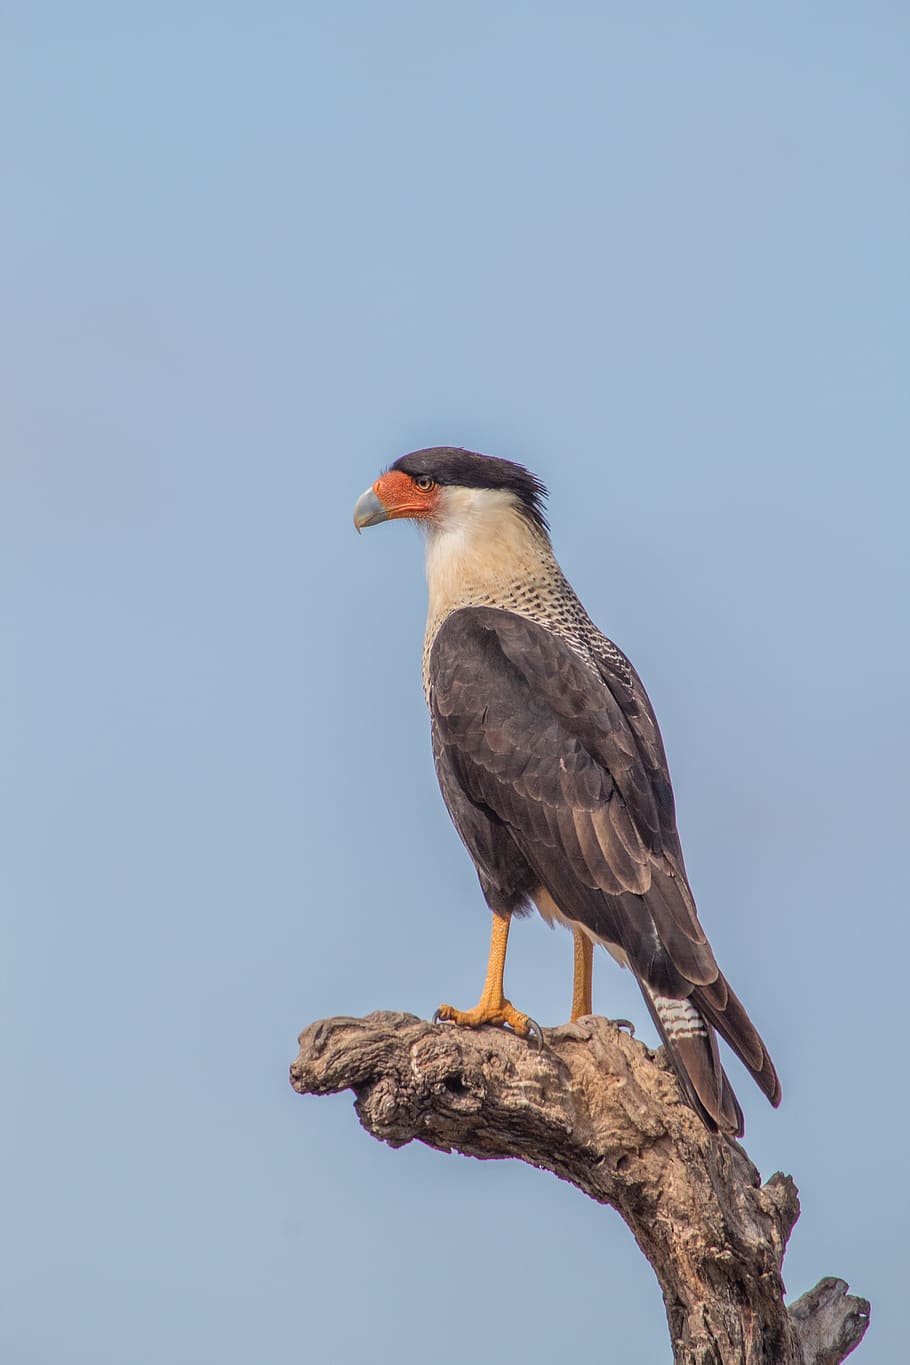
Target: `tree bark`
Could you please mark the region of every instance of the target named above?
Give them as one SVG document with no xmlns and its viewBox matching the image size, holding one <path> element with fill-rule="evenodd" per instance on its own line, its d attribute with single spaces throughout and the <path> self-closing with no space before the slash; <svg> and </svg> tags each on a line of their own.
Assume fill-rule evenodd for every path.
<svg viewBox="0 0 910 1365">
<path fill-rule="evenodd" d="M 416 1139 L 444 1152 L 456 1151 L 483 1159 L 512 1157 L 549 1170 L 620 1213 L 656 1273 L 663 1293 L 676 1365 L 838 1365 L 859 1343 L 869 1323 L 869 1302 L 847 1294 L 846 1282 L 828 1277 L 786 1309 L 781 1267 L 788 1238 L 800 1211 L 793 1179 L 778 1172 L 764 1184 L 739 1143 L 710 1134 L 683 1100 L 662 1052 L 652 1053 L 609 1020 L 592 1016 L 545 1032 L 542 1047 L 494 1027 L 477 1030 L 428 1023 L 408 1014 L 378 1012 L 361 1019 L 338 1017 L 313 1024 L 300 1035 L 300 1054 L 291 1068 L 291 1084 L 300 1094 L 325 1094 L 352 1089 L 359 1119 L 368 1132 L 396 1148 Z"/>
</svg>

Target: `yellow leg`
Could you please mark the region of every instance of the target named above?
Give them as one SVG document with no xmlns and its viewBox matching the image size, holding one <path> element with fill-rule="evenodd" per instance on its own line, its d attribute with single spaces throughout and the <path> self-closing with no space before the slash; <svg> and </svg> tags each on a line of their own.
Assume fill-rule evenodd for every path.
<svg viewBox="0 0 910 1365">
<path fill-rule="evenodd" d="M 483 1024 L 507 1025 L 520 1036 L 526 1037 L 537 1027 L 529 1017 L 516 1010 L 504 995 L 503 986 L 505 959 L 511 918 L 494 914 L 490 950 L 486 978 L 479 1002 L 472 1010 L 462 1011 L 446 1004 L 440 1005 L 435 1017 L 440 1020 L 449 1021 L 468 1027 L 478 1027 Z"/>
<path fill-rule="evenodd" d="M 573 1022 L 580 1017 L 592 1013 L 592 980 L 593 944 L 586 934 L 575 927 L 574 932 L 574 963 L 573 992 L 571 1018 Z"/>
</svg>

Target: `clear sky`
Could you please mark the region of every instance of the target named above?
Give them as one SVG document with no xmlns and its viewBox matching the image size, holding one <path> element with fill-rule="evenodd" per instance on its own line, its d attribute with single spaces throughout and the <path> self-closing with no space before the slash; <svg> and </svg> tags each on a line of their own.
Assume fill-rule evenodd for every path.
<svg viewBox="0 0 910 1365">
<path fill-rule="evenodd" d="M 401 524 L 354 535 L 351 507 L 382 466 L 411 448 L 446 442 L 524 461 L 548 482 L 556 552 L 593 616 L 642 672 L 665 731 L 690 874 L 715 952 L 771 1047 L 785 1090 L 776 1113 L 731 1059 L 755 1162 L 794 1173 L 804 1202 L 785 1268 L 792 1295 L 835 1273 L 874 1301 L 864 1365 L 901 1359 L 906 1309 L 908 613 L 909 13 L 905 4 L 478 3 L 41 4 L 0 6 L 0 385 L 0 545 L 3 943 L 0 1000 L 4 1098 L 0 1356 L 11 1365 L 278 1365 L 580 1359 L 651 1365 L 670 1357 L 654 1278 L 618 1217 L 551 1177 L 519 1166 L 380 1147 L 359 1129 L 348 1098 L 300 1100 L 286 1083 L 299 1029 L 323 1015 L 475 1003 L 483 975 L 489 916 L 435 788 L 419 674 L 425 591 L 419 537 Z M 514 932 L 506 984 L 518 1005 L 548 1025 L 568 1016 L 572 943 L 535 919 Z M 595 1007 L 651 1030 L 634 984 L 603 954 L 596 964 Z"/>
</svg>

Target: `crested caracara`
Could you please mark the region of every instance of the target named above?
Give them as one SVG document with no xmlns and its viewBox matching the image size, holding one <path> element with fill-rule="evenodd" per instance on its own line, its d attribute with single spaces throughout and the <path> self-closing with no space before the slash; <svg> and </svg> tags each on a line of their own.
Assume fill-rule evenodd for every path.
<svg viewBox="0 0 910 1365">
<path fill-rule="evenodd" d="M 555 560 L 543 507 L 546 490 L 536 477 L 516 463 L 446 447 L 417 451 L 400 458 L 357 501 L 354 518 L 357 529 L 390 519 L 409 518 L 425 531 L 429 601 L 422 668 L 437 776 L 449 814 L 477 869 L 483 894 L 494 918 L 487 978 L 477 1007 L 463 1011 L 443 1004 L 437 1016 L 463 1025 L 504 1024 L 527 1036 L 533 1023 L 503 995 L 503 972 L 510 918 L 535 906 L 546 920 L 562 922 L 575 933 L 575 965 L 572 1019 L 591 1012 L 592 946 L 599 943 L 634 973 L 689 1103 L 711 1129 L 739 1137 L 743 1130 L 743 1114 L 719 1059 L 716 1032 L 724 1038 L 774 1105 L 780 1102 L 780 1085 L 766 1047 L 717 964 L 696 912 L 677 832 L 673 793 L 658 724 L 643 685 L 626 657 L 593 623 Z"/>
</svg>

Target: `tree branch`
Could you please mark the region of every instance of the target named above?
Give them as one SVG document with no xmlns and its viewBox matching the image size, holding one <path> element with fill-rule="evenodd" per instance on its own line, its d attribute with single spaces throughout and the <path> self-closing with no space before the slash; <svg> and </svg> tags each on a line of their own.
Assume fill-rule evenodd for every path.
<svg viewBox="0 0 910 1365">
<path fill-rule="evenodd" d="M 800 1209 L 793 1179 L 778 1172 L 762 1187 L 758 1173 L 739 1144 L 710 1134 L 683 1100 L 667 1063 L 606 1019 L 591 1017 L 545 1032 L 542 1049 L 500 1029 L 471 1030 L 427 1023 L 409 1014 L 378 1012 L 361 1019 L 338 1017 L 312 1024 L 300 1037 L 300 1054 L 291 1068 L 291 1084 L 301 1095 L 355 1091 L 358 1117 L 369 1133 L 396 1148 L 416 1139 L 444 1152 L 456 1151 L 483 1159 L 513 1157 L 548 1170 L 620 1213 L 657 1275 L 662 1288 L 676 1365 L 838 1365 L 859 1343 L 868 1325 L 869 1303 L 848 1294 L 843 1280 L 827 1278 L 786 1309 L 781 1269 L 787 1241 Z"/>
</svg>

